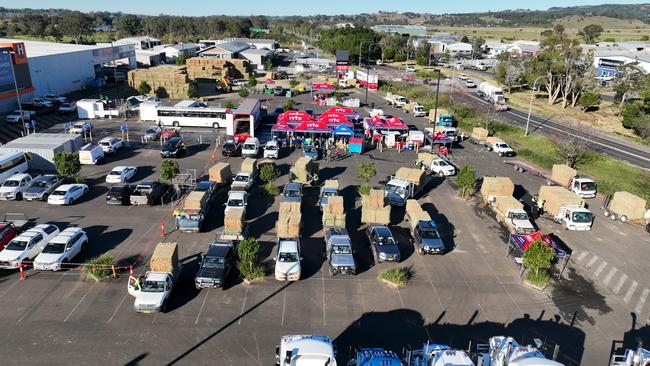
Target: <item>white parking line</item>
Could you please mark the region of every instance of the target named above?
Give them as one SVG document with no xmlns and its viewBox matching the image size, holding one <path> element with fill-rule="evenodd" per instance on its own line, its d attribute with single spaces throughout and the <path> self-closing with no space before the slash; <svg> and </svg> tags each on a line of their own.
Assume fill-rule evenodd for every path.
<svg viewBox="0 0 650 366">
<path fill-rule="evenodd" d="M 631 299 L 631 298 L 635 291 L 638 285 L 637 281 L 633 281 L 632 285 L 629 287 L 627 292 L 624 298 L 624 302 L 626 303 L 629 303 Z"/>
<path fill-rule="evenodd" d="M 286 305 L 286 294 L 287 290 L 283 291 L 283 302 L 282 311 L 281 322 L 281 326 L 285 325 L 284 324 L 284 321 Z"/>
<path fill-rule="evenodd" d="M 599 258 L 598 256 L 594 255 L 594 257 L 584 266 L 587 268 L 591 268 L 592 266 Z"/>
<path fill-rule="evenodd" d="M 579 262 L 583 260 L 589 253 L 588 251 L 583 251 L 585 252 L 581 252 L 579 256 L 577 257 L 577 261 Z"/>
<path fill-rule="evenodd" d="M 605 261 L 603 261 L 599 266 L 594 274 L 596 278 L 599 276 L 607 265 L 607 262 Z"/>
<path fill-rule="evenodd" d="M 613 267 L 607 275 L 604 280 L 604 285 L 609 285 L 609 283 L 617 271 L 617 268 L 615 267 Z"/>
<path fill-rule="evenodd" d="M 70 312 L 64 320 L 65 323 L 75 311 L 78 307 L 85 299 L 90 292 L 94 287 L 97 282 L 94 282 L 90 287 L 86 293 L 84 295 L 79 301 L 75 307 Z"/>
<path fill-rule="evenodd" d="M 644 305 L 650 292 L 647 288 L 644 288 L 644 289 L 635 307 L 635 313 L 638 315 L 642 312 L 643 308 L 643 304 Z"/>
<path fill-rule="evenodd" d="M 626 274 L 622 274 L 621 279 L 620 277 L 619 281 L 613 290 L 614 293 L 617 294 L 619 293 L 623 285 L 628 277 Z"/>
<path fill-rule="evenodd" d="M 403 301 L 403 299 L 400 292 L 399 288 L 397 288 L 398 297 L 399 297 L 402 310 L 403 309 L 405 309 L 405 305 Z"/>
<path fill-rule="evenodd" d="M 240 317 L 238 321 L 238 325 L 241 324 L 242 316 L 244 312 L 247 296 L 248 290 L 248 286 L 247 286 L 245 291 L 245 295 L 242 304 L 242 309 L 241 307 Z"/>
<path fill-rule="evenodd" d="M 209 288 L 205 291 L 205 295 L 198 313 L 195 321 L 195 325 L 198 324 L 199 319 L 206 302 L 210 290 Z"/>
<path fill-rule="evenodd" d="M 118 311 L 128 295 L 128 293 L 127 293 L 125 294 L 124 294 L 122 299 L 114 311 L 111 317 L 109 318 L 108 323 L 110 323 L 116 315 L 118 312 Z"/>
<path fill-rule="evenodd" d="M 323 319 L 323 324 L 325 327 L 326 323 L 326 312 L 325 293 L 325 285 L 324 272 L 321 268 L 322 291 Z"/>
</svg>

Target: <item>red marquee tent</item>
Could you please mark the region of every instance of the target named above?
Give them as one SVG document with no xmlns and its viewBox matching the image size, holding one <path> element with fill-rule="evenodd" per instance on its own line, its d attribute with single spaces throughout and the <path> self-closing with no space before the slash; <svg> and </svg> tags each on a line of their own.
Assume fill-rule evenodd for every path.
<svg viewBox="0 0 650 366">
<path fill-rule="evenodd" d="M 402 121 L 398 118 L 397 117 L 393 117 L 385 120 L 385 124 L 387 128 L 394 129 L 408 129 L 408 126 Z"/>
<path fill-rule="evenodd" d="M 323 122 L 334 127 L 338 126 L 342 124 L 351 124 L 345 114 L 338 112 L 326 112 L 319 116 L 318 121 Z"/>
<path fill-rule="evenodd" d="M 271 129 L 272 132 L 286 132 L 291 131 L 294 129 L 290 126 L 289 126 L 287 122 L 281 122 L 274 124 Z"/>
<path fill-rule="evenodd" d="M 326 83 L 315 83 L 313 84 L 312 85 L 312 90 L 316 90 L 331 91 L 335 90 L 335 88 L 332 84 Z"/>
<path fill-rule="evenodd" d="M 301 110 L 293 110 L 282 113 L 278 116 L 277 121 L 278 123 L 283 122 L 287 123 L 288 122 L 292 123 L 297 124 L 307 121 L 313 121 L 312 116 L 306 112 Z"/>
<path fill-rule="evenodd" d="M 336 106 L 328 109 L 325 113 L 342 113 L 347 115 L 352 114 L 357 114 L 351 108 L 347 107 L 342 107 Z"/>
<path fill-rule="evenodd" d="M 328 127 L 326 123 L 318 121 L 306 121 L 299 124 L 293 131 L 300 132 L 325 133 L 331 133 L 332 129 Z"/>
</svg>

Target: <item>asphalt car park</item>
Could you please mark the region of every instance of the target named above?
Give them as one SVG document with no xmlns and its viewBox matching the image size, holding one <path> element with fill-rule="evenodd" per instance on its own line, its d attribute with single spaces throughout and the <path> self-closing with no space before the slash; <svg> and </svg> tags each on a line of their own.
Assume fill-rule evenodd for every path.
<svg viewBox="0 0 650 366">
<path fill-rule="evenodd" d="M 415 153 L 373 150 L 333 161 L 320 161 L 320 180 L 338 178 L 346 206 L 347 224 L 360 274 L 353 276 L 330 276 L 327 269 L 316 187 L 303 189 L 302 280 L 290 284 L 273 280 L 272 262 L 276 252 L 274 229 L 280 198 L 267 198 L 258 187 L 252 190 L 247 215 L 252 235 L 261 241 L 269 275 L 264 281 L 247 286 L 233 275 L 224 289 L 195 290 L 194 277 L 200 256 L 223 223 L 223 205 L 227 191 L 221 188 L 208 216 L 205 232 L 189 234 L 174 230 L 171 205 L 127 206 L 107 205 L 105 176 L 115 166 L 137 166 L 137 173 L 132 182 L 158 178 L 160 163 L 160 142 L 141 143 L 140 137 L 150 124 L 130 121 L 130 141 L 114 155 L 108 155 L 102 165 L 82 167 L 82 174 L 91 191 L 72 206 L 56 207 L 42 202 L 2 201 L 4 212 L 23 212 L 37 223 L 54 223 L 61 229 L 73 225 L 82 227 L 89 235 L 89 248 L 78 257 L 79 262 L 106 252 L 113 254 L 123 266 L 134 265 L 134 272 L 143 273 L 154 246 L 160 241 L 176 241 L 185 267 L 166 313 L 146 315 L 136 313 L 126 289 L 127 269 L 117 278 L 98 283 L 81 280 L 79 267 L 55 273 L 27 270 L 24 282 L 16 271 L 0 271 L 0 320 L 4 325 L 3 358 L 10 363 L 147 364 L 208 364 L 217 359 L 220 365 L 271 365 L 277 340 L 284 334 L 326 334 L 335 338 L 341 362 L 355 345 L 391 347 L 398 352 L 406 344 L 417 345 L 430 339 L 462 348 L 501 333 L 531 343 L 533 338 L 543 338 L 550 346 L 559 345 L 561 360 L 567 364 L 605 364 L 613 341 L 628 336 L 631 325 L 630 312 L 635 312 L 636 328 L 645 326 L 649 308 L 645 303 L 636 311 L 647 284 L 647 263 L 620 255 L 626 250 L 636 258 L 647 258 L 647 234 L 597 217 L 592 233 L 562 232 L 558 233 L 574 250 L 573 259 L 562 280 L 545 293 L 523 286 L 516 265 L 505 254 L 505 233 L 479 205 L 459 199 L 449 179 L 434 177 L 418 200 L 438 224 L 449 253 L 438 256 L 419 256 L 408 242 L 409 233 L 402 220 L 403 210 L 394 209 L 391 229 L 399 242 L 402 262 L 375 264 L 360 219 L 360 202 L 356 197 L 356 164 L 374 160 L 378 173 L 371 183 L 378 186 L 399 167 L 413 164 Z M 229 161 L 236 172 L 242 160 L 238 157 L 223 157 L 216 143 L 218 132 L 202 129 L 181 129 L 188 154 L 178 159 L 182 171 L 191 170 L 200 178 L 215 161 Z M 480 175 L 508 175 L 524 190 L 535 192 L 542 180 L 515 172 L 497 156 L 467 142 L 452 151 L 456 165 L 473 164 Z M 390 288 L 376 280 L 380 270 L 398 266 L 410 267 L 415 276 L 405 289 Z M 283 150 L 277 163 L 282 175 L 277 184 L 287 184 L 290 166 L 303 152 Z M 94 121 L 94 141 L 109 135 L 121 136 L 118 121 Z M 379 97 L 370 93 L 377 106 L 422 128 L 424 122 L 382 105 Z M 559 232 L 559 226 L 543 218 L 536 223 L 547 231 Z M 262 142 L 269 137 L 271 120 L 260 126 Z M 611 287 L 620 283 L 623 273 L 627 277 L 616 293 Z M 281 104 L 284 98 L 271 98 L 269 105 Z M 309 96 L 296 98 L 305 108 Z M 309 105 L 317 114 L 326 107 Z M 634 291 L 625 302 L 627 294 L 635 282 Z M 57 124 L 50 130 L 57 131 L 63 127 Z"/>
</svg>

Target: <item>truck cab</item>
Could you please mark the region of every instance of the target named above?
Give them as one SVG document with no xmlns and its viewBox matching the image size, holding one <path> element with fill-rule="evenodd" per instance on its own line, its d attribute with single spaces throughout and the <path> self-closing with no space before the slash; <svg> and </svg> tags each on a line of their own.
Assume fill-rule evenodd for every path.
<svg viewBox="0 0 650 366">
<path fill-rule="evenodd" d="M 228 199 L 225 205 L 225 209 L 224 214 L 227 214 L 231 208 L 244 208 L 244 217 L 247 204 L 247 193 L 243 191 L 230 191 L 228 195 Z"/>
<path fill-rule="evenodd" d="M 354 358 L 349 361 L 348 366 L 404 366 L 397 354 L 391 351 L 380 348 L 362 348 L 357 350 Z"/>
<path fill-rule="evenodd" d="M 478 361 L 477 365 L 517 365 L 521 364 L 532 365 L 555 366 L 564 366 L 561 363 L 547 359 L 539 350 L 543 345 L 543 341 L 534 338 L 535 346 L 529 345 L 520 345 L 514 338 L 503 336 L 497 336 L 489 339 L 489 344 L 477 344 Z"/>
<path fill-rule="evenodd" d="M 319 200 L 319 204 L 321 211 L 322 211 L 324 207 L 328 204 L 328 197 L 338 196 L 339 194 L 338 189 L 335 187 L 322 187 L 321 190 Z"/>
<path fill-rule="evenodd" d="M 183 232 L 200 232 L 203 222 L 205 218 L 205 214 L 203 211 L 196 209 L 184 209 L 179 216 L 177 221 L 178 223 L 179 230 Z"/>
<path fill-rule="evenodd" d="M 300 183 L 290 182 L 285 185 L 282 194 L 282 202 L 296 202 L 301 203 L 302 199 L 302 186 Z"/>
<path fill-rule="evenodd" d="M 427 116 L 427 112 L 423 106 L 419 104 L 415 104 L 412 109 L 414 118 L 415 117 L 423 117 Z"/>
<path fill-rule="evenodd" d="M 504 156 L 511 157 L 516 155 L 515 151 L 504 141 L 498 139 L 488 146 L 488 149 L 492 150 L 498 154 L 500 156 Z"/>
<path fill-rule="evenodd" d="M 278 238 L 277 242 L 278 248 L 277 255 L 275 258 L 275 279 L 281 281 L 298 281 L 301 276 L 301 262 L 302 258 L 300 255 L 300 241 L 296 238 Z"/>
<path fill-rule="evenodd" d="M 516 233 L 521 234 L 531 234 L 536 231 L 527 214 L 525 210 L 518 208 L 511 208 L 506 211 L 506 218 L 513 228 Z"/>
<path fill-rule="evenodd" d="M 206 254 L 202 255 L 198 271 L 195 277 L 195 285 L 197 289 L 208 288 L 223 288 L 226 280 L 234 267 L 235 247 L 234 242 L 222 241 L 214 241 L 209 244 Z"/>
<path fill-rule="evenodd" d="M 597 186 L 595 182 L 591 179 L 587 178 L 576 177 L 572 179 L 571 184 L 570 190 L 577 194 L 580 198 L 595 198 L 597 191 Z"/>
<path fill-rule="evenodd" d="M 589 210 L 579 205 L 565 205 L 560 208 L 558 215 L 554 217 L 554 221 L 562 224 L 566 230 L 581 231 L 589 231 L 593 223 L 594 216 Z"/>
<path fill-rule="evenodd" d="M 331 276 L 338 274 L 356 274 L 356 265 L 351 244 L 351 240 L 346 229 L 342 228 L 327 228 L 325 232 L 326 251 L 329 262 L 329 272 Z"/>
<path fill-rule="evenodd" d="M 286 335 L 281 338 L 281 342 L 276 348 L 276 366 L 317 365 L 336 366 L 336 350 L 331 337 L 316 335 Z"/>
<path fill-rule="evenodd" d="M 442 240 L 436 224 L 433 220 L 429 221 L 420 220 L 416 221 L 409 221 L 410 223 L 409 227 L 414 247 L 420 255 L 431 254 L 441 254 L 445 252 L 445 245 Z"/>
<path fill-rule="evenodd" d="M 416 183 L 402 179 L 398 178 L 392 177 L 388 182 L 385 187 L 385 197 L 387 202 L 392 205 L 400 206 L 404 206 L 407 200 L 415 196 L 419 188 L 416 185 Z"/>
<path fill-rule="evenodd" d="M 454 123 L 454 119 L 452 115 L 446 114 L 441 114 L 439 117 L 437 124 L 440 126 L 451 127 L 453 127 Z"/>
<path fill-rule="evenodd" d="M 255 178 L 253 174 L 249 172 L 238 172 L 235 176 L 232 182 L 232 189 L 239 189 L 247 191 L 251 188 L 254 182 Z"/>
<path fill-rule="evenodd" d="M 159 243 L 156 247 L 151 257 L 149 266 L 150 270 L 146 272 L 144 276 L 130 276 L 127 283 L 127 290 L 130 295 L 135 297 L 134 308 L 136 312 L 143 313 L 164 312 L 172 293 L 175 284 L 182 269 L 178 259 L 177 243 Z"/>
<path fill-rule="evenodd" d="M 453 349 L 446 345 L 426 343 L 421 348 L 408 351 L 405 361 L 407 365 L 416 366 L 475 366 L 475 365 L 467 353 L 463 350 Z"/>
</svg>

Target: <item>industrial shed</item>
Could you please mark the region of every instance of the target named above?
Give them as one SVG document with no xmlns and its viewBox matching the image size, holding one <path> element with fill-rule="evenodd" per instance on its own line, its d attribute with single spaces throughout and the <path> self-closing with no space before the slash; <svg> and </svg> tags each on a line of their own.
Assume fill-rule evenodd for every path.
<svg viewBox="0 0 650 366">
<path fill-rule="evenodd" d="M 25 152 L 30 159 L 29 165 L 31 170 L 40 171 L 54 171 L 55 167 L 53 161 L 55 154 L 59 152 L 77 152 L 85 143 L 81 135 L 69 134 L 35 133 L 30 135 L 13 140 L 4 145 L 0 146 L 0 153 L 17 152 Z"/>
</svg>

